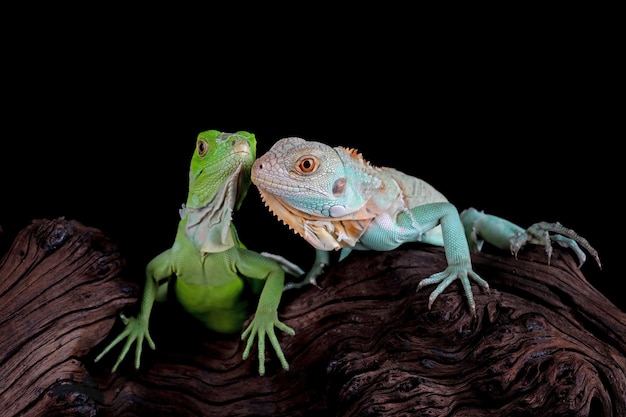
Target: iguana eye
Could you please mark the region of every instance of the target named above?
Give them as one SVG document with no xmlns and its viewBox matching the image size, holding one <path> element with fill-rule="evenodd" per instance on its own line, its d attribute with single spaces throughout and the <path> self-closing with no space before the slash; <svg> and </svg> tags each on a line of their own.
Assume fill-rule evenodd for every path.
<svg viewBox="0 0 626 417">
<path fill-rule="evenodd" d="M 199 140 L 197 144 L 197 149 L 198 155 L 202 157 L 203 156 L 208 152 L 209 148 L 209 144 L 204 140 Z"/>
<path fill-rule="evenodd" d="M 317 160 L 313 157 L 308 156 L 301 158 L 297 163 L 297 168 L 298 168 L 300 172 L 308 174 L 314 172 L 318 167 Z"/>
</svg>

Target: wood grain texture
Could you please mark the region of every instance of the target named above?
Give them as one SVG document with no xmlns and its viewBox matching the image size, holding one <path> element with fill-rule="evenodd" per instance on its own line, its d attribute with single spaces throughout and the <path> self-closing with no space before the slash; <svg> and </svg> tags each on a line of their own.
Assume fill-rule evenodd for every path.
<svg viewBox="0 0 626 417">
<path fill-rule="evenodd" d="M 116 314 L 133 309 L 140 289 L 121 278 L 125 263 L 116 248 L 100 232 L 72 220 L 38 220 L 21 232 L 0 264 L 0 405 L 7 416 L 89 415 L 94 416 L 319 416 L 591 416 L 620 417 L 626 415 L 626 315 L 586 281 L 569 252 L 556 248 L 549 266 L 541 248 L 525 249 L 517 259 L 502 253 L 473 254 L 474 269 L 491 283 L 488 295 L 474 285 L 478 315 L 471 318 L 459 285 L 455 283 L 440 296 L 429 312 L 427 305 L 430 287 L 415 292 L 419 280 L 446 267 L 443 249 L 415 243 L 390 252 L 354 252 L 320 278 L 321 290 L 314 287 L 284 293 L 278 315 L 297 332 L 295 336 L 278 335 L 291 369 L 284 372 L 270 348 L 267 355 L 266 376 L 257 376 L 257 354 L 242 362 L 243 345 L 238 336 L 215 335 L 189 319 L 172 303 L 156 304 L 150 328 L 158 350 L 145 349 L 140 370 L 134 370 L 128 357 L 116 374 L 108 373 L 116 352 L 95 365 L 92 358 L 122 329 Z"/>
<path fill-rule="evenodd" d="M 125 263 L 117 249 L 99 230 L 60 218 L 53 221 L 37 219 L 20 232 L 0 263 L 0 407 L 3 416 L 29 415 L 34 416 L 55 415 L 57 410 L 66 415 L 90 415 L 97 402 L 97 386 L 89 383 L 89 376 L 82 359 L 112 326 L 120 309 L 135 300 L 132 296 L 136 291 L 118 278 Z"/>
</svg>

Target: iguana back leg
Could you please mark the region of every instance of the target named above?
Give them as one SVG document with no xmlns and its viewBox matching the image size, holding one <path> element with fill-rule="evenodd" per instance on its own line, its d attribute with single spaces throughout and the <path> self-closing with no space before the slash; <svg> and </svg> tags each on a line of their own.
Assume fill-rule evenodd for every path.
<svg viewBox="0 0 626 417">
<path fill-rule="evenodd" d="M 564 227 L 559 223 L 539 222 L 525 229 L 505 219 L 479 211 L 473 208 L 468 208 L 461 213 L 461 218 L 469 245 L 472 250 L 480 250 L 484 241 L 504 250 L 510 250 L 513 255 L 517 256 L 518 252 L 527 244 L 533 244 L 544 246 L 548 257 L 549 265 L 553 249 L 551 242 L 555 242 L 574 251 L 579 261 L 579 267 L 583 265 L 587 257 L 581 247 L 588 251 L 601 269 L 601 263 L 597 251 L 590 245 L 588 241 L 571 229 Z"/>
</svg>

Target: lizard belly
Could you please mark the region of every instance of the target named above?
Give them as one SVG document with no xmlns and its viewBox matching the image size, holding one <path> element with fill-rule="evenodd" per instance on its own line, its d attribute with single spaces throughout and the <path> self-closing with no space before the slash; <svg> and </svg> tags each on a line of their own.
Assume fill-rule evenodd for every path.
<svg viewBox="0 0 626 417">
<path fill-rule="evenodd" d="M 248 302 L 241 296 L 244 288 L 243 280 L 236 279 L 225 285 L 221 286 L 191 285 L 181 280 L 176 280 L 176 295 L 179 302 L 185 310 L 205 325 L 209 329 L 222 333 L 232 333 L 241 331 L 244 322 L 248 317 Z"/>
<path fill-rule="evenodd" d="M 408 212 L 402 212 L 396 217 L 384 213 L 380 215 L 372 222 L 367 230 L 361 237 L 354 249 L 359 250 L 370 250 L 385 251 L 392 250 L 404 243 L 422 241 L 434 245 L 443 246 L 443 240 L 440 226 L 436 224 L 422 225 Z"/>
<path fill-rule="evenodd" d="M 354 248 L 358 250 L 369 250 L 386 251 L 394 249 L 404 243 L 414 241 L 420 240 L 423 231 L 415 227 L 404 227 L 401 222 L 395 221 L 393 217 L 388 214 L 384 213 L 376 218 L 370 225 L 365 233 L 361 237 L 358 244 Z"/>
</svg>

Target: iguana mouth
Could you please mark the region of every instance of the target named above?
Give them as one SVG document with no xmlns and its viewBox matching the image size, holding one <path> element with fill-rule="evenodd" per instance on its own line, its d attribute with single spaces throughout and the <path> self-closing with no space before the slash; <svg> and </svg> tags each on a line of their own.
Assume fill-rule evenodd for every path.
<svg viewBox="0 0 626 417">
<path fill-rule="evenodd" d="M 233 148 L 235 153 L 245 153 L 251 156 L 251 151 L 250 153 L 251 148 L 249 142 L 248 142 L 244 140 L 237 140 L 233 141 Z"/>
</svg>

